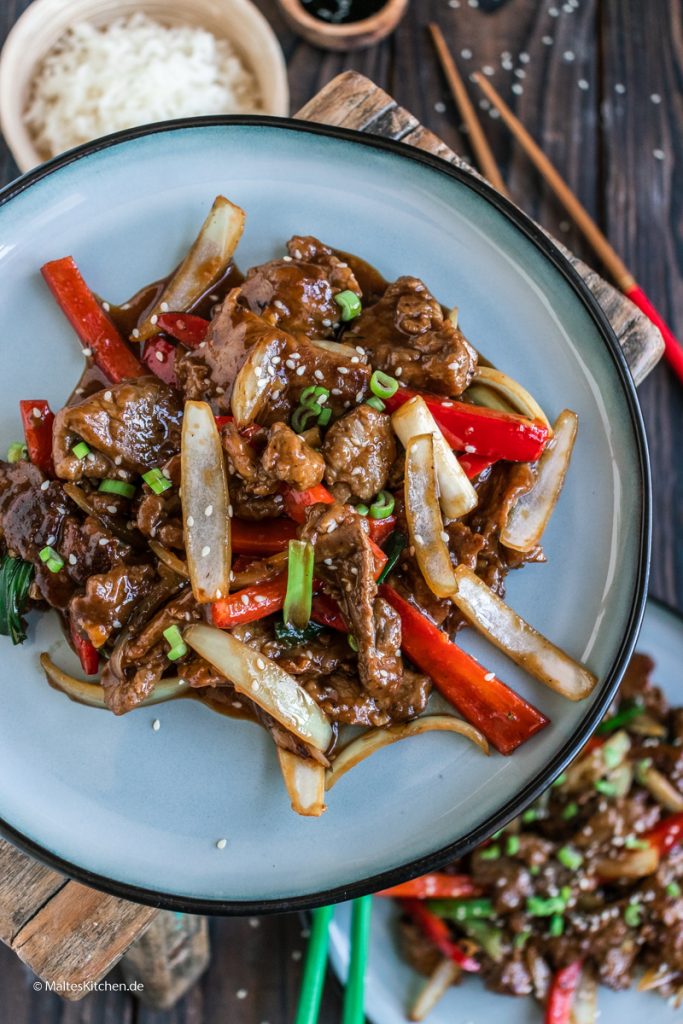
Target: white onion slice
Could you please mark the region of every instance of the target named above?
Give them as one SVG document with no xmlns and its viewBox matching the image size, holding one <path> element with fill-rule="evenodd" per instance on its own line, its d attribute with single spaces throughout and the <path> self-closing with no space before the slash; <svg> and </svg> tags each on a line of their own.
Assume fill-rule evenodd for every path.
<svg viewBox="0 0 683 1024">
<path fill-rule="evenodd" d="M 535 483 L 532 488 L 517 501 L 511 511 L 506 525 L 501 534 L 501 542 L 507 547 L 526 553 L 538 545 L 556 504 L 567 473 L 578 429 L 578 417 L 571 410 L 563 410 L 553 425 L 554 436 L 545 449 L 538 463 Z"/>
<path fill-rule="evenodd" d="M 74 677 L 64 671 L 54 664 L 46 652 L 40 655 L 40 665 L 51 683 L 74 701 L 89 706 L 108 710 L 104 694 L 104 689 L 100 684 L 85 682 Z M 137 707 L 149 706 L 165 702 L 180 696 L 190 690 L 190 684 L 186 680 L 176 677 L 169 677 L 161 680 L 150 694 Z"/>
<path fill-rule="evenodd" d="M 653 874 L 659 866 L 660 856 L 656 848 L 650 844 L 642 849 L 631 850 L 621 855 L 600 860 L 593 865 L 595 873 L 602 879 L 610 881 L 614 880 L 635 879 Z"/>
<path fill-rule="evenodd" d="M 677 813 L 683 812 L 683 796 L 675 786 L 660 772 L 649 766 L 639 777 L 643 784 L 657 801 L 669 811 Z"/>
<path fill-rule="evenodd" d="M 332 740 L 332 730 L 328 720 L 316 703 L 298 683 L 275 662 L 249 647 L 228 633 L 214 627 L 203 624 L 193 624 L 184 631 L 184 641 L 243 693 L 267 712 L 289 731 L 318 750 L 325 751 Z"/>
<path fill-rule="evenodd" d="M 185 312 L 220 279 L 226 270 L 243 232 L 245 220 L 245 212 L 222 196 L 217 196 L 211 209 L 187 255 L 165 287 L 157 302 L 139 328 L 139 334 L 135 340 L 144 341 L 158 332 L 153 317 L 166 310 L 173 312 Z"/>
<path fill-rule="evenodd" d="M 330 790 L 346 772 L 377 751 L 400 740 L 432 731 L 447 731 L 463 735 L 481 748 L 484 753 L 488 754 L 489 746 L 484 736 L 475 728 L 468 723 L 451 715 L 428 715 L 414 720 L 408 723 L 368 730 L 348 745 L 336 756 L 326 774 L 326 789 Z"/>
<path fill-rule="evenodd" d="M 472 379 L 472 385 L 488 389 L 502 396 L 513 411 L 533 420 L 541 421 L 552 434 L 552 429 L 549 421 L 542 408 L 524 387 L 517 381 L 493 367 L 478 366 Z M 476 394 L 481 395 L 480 390 Z"/>
<path fill-rule="evenodd" d="M 451 986 L 456 982 L 461 973 L 460 967 L 452 960 L 444 958 L 439 963 L 425 984 L 409 1011 L 409 1020 L 415 1022 L 423 1021 L 443 997 Z"/>
<path fill-rule="evenodd" d="M 277 335 L 264 337 L 251 348 L 235 379 L 231 401 L 231 410 L 237 427 L 242 428 L 254 422 L 267 403 L 274 390 L 282 386 L 275 375 L 269 372 L 274 357 L 282 358 L 286 347 L 285 339 Z"/>
<path fill-rule="evenodd" d="M 200 603 L 209 603 L 227 595 L 231 562 L 229 504 L 227 480 L 221 443 L 214 416 L 209 405 L 203 402 L 189 401 L 185 405 L 181 444 L 181 498 L 188 570 L 195 599 Z"/>
<path fill-rule="evenodd" d="M 456 456 L 448 445 L 424 400 L 420 396 L 416 396 L 401 406 L 392 416 L 392 427 L 406 449 L 413 437 L 430 433 L 434 439 L 434 460 L 439 490 L 439 500 L 443 513 L 449 520 L 457 518 L 472 510 L 477 504 L 477 494 Z"/>
<path fill-rule="evenodd" d="M 149 538 L 147 542 L 150 548 L 160 561 L 179 576 L 183 578 L 189 578 L 189 574 L 187 564 L 180 559 L 175 553 L 153 539 Z"/>
<path fill-rule="evenodd" d="M 326 809 L 325 800 L 325 767 L 316 760 L 303 758 L 278 746 L 277 751 L 280 767 L 293 810 L 301 816 L 320 817 Z"/>
<path fill-rule="evenodd" d="M 570 1015 L 570 1024 L 595 1024 L 598 1017 L 597 1001 L 598 997 L 598 983 L 594 974 L 584 968 L 581 975 L 573 1000 Z"/>
<path fill-rule="evenodd" d="M 310 343 L 315 347 L 338 356 L 341 360 L 352 361 L 354 358 L 362 363 L 366 363 L 367 359 L 361 356 L 355 348 L 344 343 L 320 339 L 310 339 Z"/>
<path fill-rule="evenodd" d="M 455 571 L 456 587 L 452 600 L 470 623 L 516 663 L 535 678 L 563 696 L 574 701 L 583 699 L 591 693 L 597 683 L 596 676 L 556 646 L 522 618 L 499 597 L 474 573 L 466 566 L 460 564 Z"/>
<path fill-rule="evenodd" d="M 444 525 L 438 500 L 433 438 L 431 434 L 424 434 L 411 438 L 406 451 L 404 481 L 405 511 L 410 541 L 415 550 L 415 556 L 425 581 L 434 594 L 440 598 L 449 597 L 455 589 L 455 578 L 444 531 Z"/>
</svg>

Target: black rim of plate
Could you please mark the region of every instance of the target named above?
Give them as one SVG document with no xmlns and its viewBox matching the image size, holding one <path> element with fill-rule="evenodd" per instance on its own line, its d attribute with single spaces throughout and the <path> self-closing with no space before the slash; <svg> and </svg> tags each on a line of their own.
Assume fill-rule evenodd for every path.
<svg viewBox="0 0 683 1024">
<path fill-rule="evenodd" d="M 128 900 L 171 910 L 204 915 L 240 915 L 298 911 L 347 900 L 382 890 L 441 866 L 472 849 L 520 813 L 556 778 L 594 730 L 612 699 L 635 646 L 646 604 L 651 542 L 651 483 L 646 437 L 634 385 L 628 366 L 606 315 L 579 274 L 537 224 L 479 177 L 439 158 L 402 143 L 346 129 L 269 116 L 230 116 L 226 115 L 173 120 L 118 132 L 68 151 L 20 177 L 0 191 L 0 207 L 51 174 L 86 157 L 125 142 L 152 135 L 208 127 L 265 127 L 342 140 L 411 160 L 454 179 L 483 198 L 522 233 L 545 256 L 566 281 L 590 315 L 612 357 L 624 394 L 636 440 L 636 455 L 640 476 L 640 531 L 637 572 L 626 631 L 596 702 L 571 737 L 538 775 L 507 804 L 466 835 L 433 853 L 374 875 L 321 892 L 263 900 L 234 900 L 185 897 L 132 885 L 94 873 L 65 860 L 31 840 L 0 818 L 0 833 L 24 851 L 58 871 L 93 887 Z"/>
</svg>

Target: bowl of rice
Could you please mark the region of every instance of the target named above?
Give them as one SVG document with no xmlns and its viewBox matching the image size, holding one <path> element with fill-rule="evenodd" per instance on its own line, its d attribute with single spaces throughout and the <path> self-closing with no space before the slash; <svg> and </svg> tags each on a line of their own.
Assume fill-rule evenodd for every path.
<svg viewBox="0 0 683 1024">
<path fill-rule="evenodd" d="M 286 116 L 289 112 L 289 95 L 284 54 L 267 20 L 249 0 L 35 0 L 12 28 L 0 55 L 0 128 L 21 172 L 71 148 L 121 129 L 177 118 L 216 114 L 264 114 Z"/>
</svg>

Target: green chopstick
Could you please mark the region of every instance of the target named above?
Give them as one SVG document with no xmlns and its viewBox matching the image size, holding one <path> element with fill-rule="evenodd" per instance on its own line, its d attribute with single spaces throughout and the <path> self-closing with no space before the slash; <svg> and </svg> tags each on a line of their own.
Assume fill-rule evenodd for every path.
<svg viewBox="0 0 683 1024">
<path fill-rule="evenodd" d="M 316 1024 L 319 1012 L 326 971 L 329 940 L 329 925 L 335 909 L 331 906 L 313 909 L 311 934 L 307 949 L 300 995 L 295 1024 Z"/>
<path fill-rule="evenodd" d="M 372 900 L 371 896 L 364 897 L 354 900 L 352 910 L 350 962 L 346 984 L 342 1018 L 342 1024 L 363 1024 L 364 1018 L 365 974 L 368 956 Z"/>
</svg>

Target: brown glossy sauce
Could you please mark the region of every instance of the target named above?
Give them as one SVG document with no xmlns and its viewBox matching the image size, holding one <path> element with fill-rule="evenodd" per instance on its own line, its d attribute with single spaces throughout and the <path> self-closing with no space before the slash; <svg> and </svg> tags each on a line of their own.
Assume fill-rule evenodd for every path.
<svg viewBox="0 0 683 1024">
<path fill-rule="evenodd" d="M 224 691 L 219 688 L 208 687 L 201 689 L 191 689 L 176 699 L 191 699 L 205 705 L 211 710 L 230 718 L 250 721 L 256 724 L 261 724 L 258 720 L 251 704 L 242 700 L 239 693 Z"/>
<path fill-rule="evenodd" d="M 335 249 L 334 254 L 340 259 L 348 264 L 357 279 L 363 294 L 363 300 L 366 305 L 379 300 L 387 289 L 389 283 L 375 267 L 356 255 L 340 250 Z"/>
</svg>

